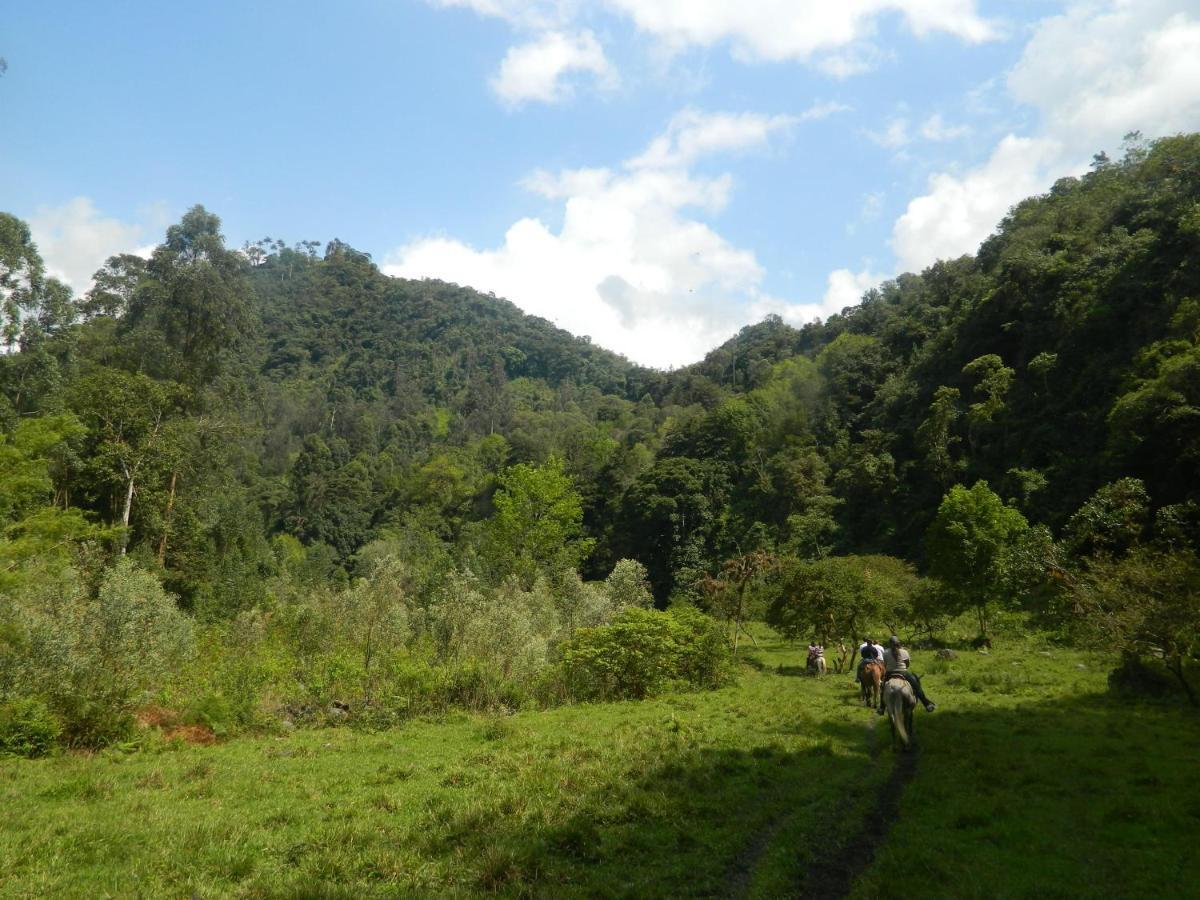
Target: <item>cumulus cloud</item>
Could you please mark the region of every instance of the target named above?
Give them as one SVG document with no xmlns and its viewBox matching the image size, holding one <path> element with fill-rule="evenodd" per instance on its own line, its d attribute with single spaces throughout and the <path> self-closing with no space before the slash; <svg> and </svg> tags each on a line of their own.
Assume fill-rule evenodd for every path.
<svg viewBox="0 0 1200 900">
<path fill-rule="evenodd" d="M 537 218 L 523 218 L 508 229 L 501 245 L 481 250 L 449 237 L 422 238 L 399 248 L 385 259 L 384 272 L 406 278 L 430 277 L 465 284 L 509 298 L 525 310 L 644 363 L 663 367 L 694 362 L 769 303 L 759 288 L 764 274 L 753 252 L 733 245 L 699 217 L 719 213 L 729 201 L 732 180 L 728 175 L 700 176 L 689 168 L 701 156 L 766 147 L 772 136 L 793 126 L 801 117 L 711 114 L 688 110 L 675 117 L 665 132 L 642 153 L 620 167 L 533 173 L 523 184 L 528 190 L 562 204 L 562 225 L 556 232 Z"/>
<path fill-rule="evenodd" d="M 1098 146 L 1134 129 L 1157 135 L 1195 129 L 1200 122 L 1200 20 L 1195 2 L 1151 0 L 1117 0 L 1108 4 L 1080 3 L 1040 24 L 1007 82 L 1014 98 L 1040 110 L 1047 130 L 1073 145 L 1078 152 L 1096 151 Z"/>
<path fill-rule="evenodd" d="M 1113 148 L 1126 132 L 1137 130 L 1150 137 L 1200 129 L 1200 23 L 1192 3 L 1180 0 L 1113 0 L 1104 3 L 1081 2 L 1039 24 L 1006 82 L 1011 98 L 1040 112 L 1041 128 L 1029 137 L 1011 133 L 1002 139 L 986 162 L 966 172 L 943 172 L 931 176 L 926 194 L 912 200 L 893 228 L 892 246 L 901 269 L 920 269 L 938 259 L 973 252 L 1015 202 L 1047 189 L 1060 176 L 1082 173 L 1095 151 Z"/>
<path fill-rule="evenodd" d="M 1055 140 L 1024 138 L 1009 134 L 1000 143 L 986 163 L 962 175 L 940 173 L 930 177 L 928 193 L 912 200 L 893 228 L 892 247 L 901 270 L 920 270 L 937 259 L 955 257 L 975 250 L 1016 201 L 1045 189 L 1047 175 L 1062 158 L 1062 146 Z"/>
<path fill-rule="evenodd" d="M 467 8 L 483 16 L 502 19 L 518 31 L 536 34 L 535 40 L 510 49 L 492 86 L 505 102 L 512 102 L 508 85 L 519 99 L 563 99 L 555 89 L 560 74 L 569 68 L 563 59 L 574 60 L 576 68 L 602 75 L 602 83 L 614 76 L 598 43 L 572 44 L 565 32 L 575 30 L 603 10 L 631 22 L 637 30 L 674 53 L 696 47 L 728 46 L 734 57 L 745 62 L 804 62 L 838 79 L 872 70 L 890 55 L 873 42 L 880 18 L 897 15 L 911 32 L 921 37 L 936 33 L 947 34 L 969 43 L 981 43 L 1000 36 L 996 24 L 978 14 L 976 0 L 856 0 L 837 4 L 822 0 L 599 0 L 590 4 L 575 0 L 428 0 L 440 8 Z"/>
<path fill-rule="evenodd" d="M 557 103 L 569 98 L 574 87 L 565 77 L 572 73 L 588 73 L 601 87 L 612 88 L 618 83 L 616 73 L 608 61 L 601 46 L 592 33 L 587 31 L 574 34 L 553 31 L 542 34 L 537 40 L 509 49 L 491 83 L 492 90 L 504 103 L 515 107 L 527 102 Z"/>
<path fill-rule="evenodd" d="M 79 294 L 90 288 L 93 274 L 100 268 L 108 257 L 120 253 L 137 252 L 145 256 L 154 248 L 144 246 L 144 229 L 141 225 L 123 222 L 100 214 L 89 197 L 80 196 L 54 207 L 40 207 L 29 220 L 30 228 L 46 266 L 47 273 L 67 283 Z"/>
<path fill-rule="evenodd" d="M 898 14 L 917 36 L 943 32 L 974 44 L 997 37 L 996 26 L 978 14 L 974 0 L 862 0 L 852 3 L 835 3 L 819 0 L 606 0 L 607 5 L 626 14 L 641 30 L 674 47 L 709 46 L 728 41 L 738 59 L 754 61 L 806 61 L 850 47 L 868 45 L 878 19 L 885 14 Z"/>
</svg>

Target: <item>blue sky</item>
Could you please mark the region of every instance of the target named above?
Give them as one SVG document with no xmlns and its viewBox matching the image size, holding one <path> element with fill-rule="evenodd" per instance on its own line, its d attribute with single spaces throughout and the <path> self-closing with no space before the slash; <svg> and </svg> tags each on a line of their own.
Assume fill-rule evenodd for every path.
<svg viewBox="0 0 1200 900">
<path fill-rule="evenodd" d="M 976 2 L 972 0 L 738 0 L 348 0 L 331 3 L 55 3 L 10 5 L 0 16 L 0 53 L 10 66 L 0 81 L 0 208 L 29 220 L 49 267 L 80 291 L 109 254 L 152 246 L 189 205 L 200 202 L 220 215 L 232 246 L 268 235 L 292 241 L 338 237 L 369 253 L 391 274 L 449 279 L 491 291 L 642 362 L 666 367 L 691 362 L 742 326 L 773 312 L 795 323 L 840 310 L 880 279 L 976 248 L 1012 203 L 1084 168 L 1097 150 L 1118 153 L 1122 135 L 1135 128 L 1150 136 L 1200 129 L 1200 1 Z"/>
</svg>

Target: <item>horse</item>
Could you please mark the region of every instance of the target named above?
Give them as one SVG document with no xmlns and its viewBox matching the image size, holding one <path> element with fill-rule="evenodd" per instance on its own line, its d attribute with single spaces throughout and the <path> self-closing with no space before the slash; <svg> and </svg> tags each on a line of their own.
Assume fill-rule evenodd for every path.
<svg viewBox="0 0 1200 900">
<path fill-rule="evenodd" d="M 883 701 L 891 724 L 893 749 L 899 744 L 902 750 L 909 750 L 913 743 L 913 711 L 916 704 L 916 698 L 912 686 L 904 678 L 893 676 L 883 684 Z"/>
<path fill-rule="evenodd" d="M 825 657 L 821 655 L 813 656 L 807 657 L 806 668 L 808 673 L 815 676 L 824 676 L 827 672 L 827 663 Z"/>
<path fill-rule="evenodd" d="M 884 672 L 883 664 L 875 659 L 865 663 L 861 668 L 858 674 L 858 679 L 860 686 L 860 698 L 870 709 L 879 706 L 882 680 Z"/>
</svg>

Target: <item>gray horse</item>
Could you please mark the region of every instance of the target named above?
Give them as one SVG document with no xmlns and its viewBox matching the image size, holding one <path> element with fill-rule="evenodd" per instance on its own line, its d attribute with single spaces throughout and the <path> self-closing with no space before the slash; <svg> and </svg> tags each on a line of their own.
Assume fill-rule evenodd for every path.
<svg viewBox="0 0 1200 900">
<path fill-rule="evenodd" d="M 917 701 L 911 685 L 904 678 L 892 677 L 887 680 L 883 686 L 883 702 L 891 724 L 894 750 L 898 741 L 902 750 L 907 750 L 911 748 L 913 741 L 913 711 Z"/>
</svg>

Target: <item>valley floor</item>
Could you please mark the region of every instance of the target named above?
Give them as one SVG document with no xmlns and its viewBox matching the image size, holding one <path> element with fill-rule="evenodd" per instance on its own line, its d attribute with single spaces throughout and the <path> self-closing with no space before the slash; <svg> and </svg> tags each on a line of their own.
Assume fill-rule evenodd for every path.
<svg viewBox="0 0 1200 900">
<path fill-rule="evenodd" d="M 222 745 L 0 761 L 0 896 L 172 896 L 317 897 L 506 895 L 649 897 L 688 896 L 1128 897 L 1186 893 L 1200 878 L 1199 716 L 1171 705 L 1121 705 L 1105 693 L 1108 661 L 1032 641 L 942 662 L 919 650 L 913 660 L 940 710 L 916 715 L 919 750 L 903 760 L 891 752 L 886 722 L 860 706 L 847 674 L 814 680 L 801 675 L 802 652 L 762 631 L 736 686 L 636 703 L 581 705 L 503 717 L 457 716 L 376 734 L 336 729 L 232 740 Z"/>
</svg>

